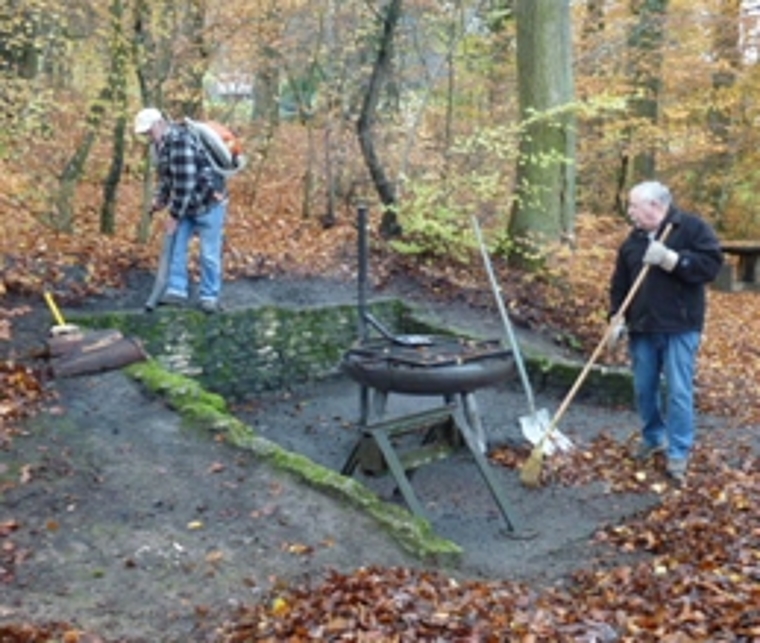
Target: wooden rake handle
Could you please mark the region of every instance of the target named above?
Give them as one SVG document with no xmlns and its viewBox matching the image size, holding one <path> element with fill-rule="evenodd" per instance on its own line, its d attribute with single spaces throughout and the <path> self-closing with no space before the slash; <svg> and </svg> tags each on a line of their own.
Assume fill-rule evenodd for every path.
<svg viewBox="0 0 760 643">
<path fill-rule="evenodd" d="M 651 264 L 645 264 L 632 285 L 613 319 L 607 326 L 603 335 L 592 354 L 557 410 L 541 440 L 541 446 L 552 434 L 592 368 L 606 344 L 614 328 L 614 320 L 623 318 L 634 297 L 638 292 L 651 267 Z M 665 242 L 673 227 L 671 222 L 665 228 L 659 240 Z"/>
</svg>

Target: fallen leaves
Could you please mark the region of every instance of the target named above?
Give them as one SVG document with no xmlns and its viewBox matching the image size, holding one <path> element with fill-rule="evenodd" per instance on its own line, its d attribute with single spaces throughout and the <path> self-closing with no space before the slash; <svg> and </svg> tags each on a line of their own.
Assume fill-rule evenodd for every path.
<svg viewBox="0 0 760 643">
<path fill-rule="evenodd" d="M 760 630 L 760 578 L 760 541 L 756 514 L 745 511 L 747 523 L 727 530 L 731 513 L 708 520 L 714 489 L 709 483 L 691 492 L 670 495 L 655 513 L 625 527 L 614 527 L 600 534 L 599 540 L 626 550 L 657 552 L 633 565 L 579 572 L 571 584 L 541 592 L 520 583 L 461 581 L 434 572 L 397 568 L 362 568 L 349 575 L 333 571 L 316 584 L 306 583 L 279 589 L 271 599 L 239 610 L 224 626 L 221 640 L 226 642 L 347 640 L 360 641 L 589 641 L 719 641 L 754 640 Z M 730 508 L 736 493 L 747 498 L 748 489 L 730 488 L 724 504 Z M 719 526 L 717 539 L 707 538 L 710 525 Z M 756 483 L 750 491 L 755 502 L 760 500 Z"/>
<path fill-rule="evenodd" d="M 301 543 L 282 543 L 281 548 L 291 554 L 301 556 L 311 554 L 314 552 L 314 548 L 312 546 Z"/>
<path fill-rule="evenodd" d="M 54 641 L 60 641 L 64 643 L 105 643 L 103 639 L 96 635 L 75 628 L 68 624 L 60 623 L 51 623 L 44 625 L 20 624 L 0 625 L 0 641 L 11 643 L 15 642 L 24 643 L 48 643 Z"/>
<path fill-rule="evenodd" d="M 7 536 L 15 531 L 19 528 L 19 523 L 15 520 L 11 519 L 0 522 L 0 537 L 4 537 Z"/>
<path fill-rule="evenodd" d="M 460 581 L 441 574 L 412 569 L 361 568 L 347 574 L 335 572 L 292 586 L 279 585 L 273 595 L 254 605 L 241 607 L 220 630 L 220 640 L 235 643 L 245 641 L 479 641 L 624 641 L 628 642 L 747 641 L 760 638 L 760 519 L 760 466 L 753 450 L 700 442 L 684 489 L 674 489 L 662 473 L 662 463 L 644 467 L 631 461 L 626 446 L 603 434 L 590 443 L 546 463 L 546 475 L 556 484 L 579 485 L 601 482 L 610 493 L 656 494 L 656 509 L 624 525 L 612 525 L 598 533 L 592 546 L 603 548 L 616 563 L 582 571 L 563 585 L 542 589 L 511 582 Z M 558 250 L 546 274 L 521 274 L 495 262 L 510 312 L 519 322 L 547 332 L 587 355 L 605 330 L 606 279 L 600 279 L 600 265 L 611 268 L 613 252 L 625 228 L 593 217 L 579 218 L 577 251 Z M 63 302 L 122 285 L 129 267 L 153 268 L 158 253 L 155 248 L 138 246 L 120 235 L 105 240 L 85 220 L 76 236 L 53 235 L 33 225 L 22 226 L 26 235 L 12 242 L 25 251 L 0 273 L 0 297 L 8 292 L 38 295 L 46 282 L 61 286 Z M 760 422 L 760 348 L 760 305 L 757 293 L 710 293 L 707 326 L 697 368 L 699 409 L 727 417 L 727 435 L 737 436 L 742 425 Z M 351 274 L 355 267 L 346 263 L 345 249 L 355 244 L 355 227 L 346 223 L 324 231 L 315 221 L 275 209 L 247 219 L 231 217 L 225 268 L 229 276 L 272 274 L 285 269 L 312 274 Z M 398 271 L 421 279 L 438 298 L 465 297 L 484 308 L 490 301 L 483 276 L 469 266 L 415 266 L 381 248 L 374 256 L 373 276 L 380 284 Z M 0 362 L 0 442 L 6 444 L 17 421 L 35 411 L 47 394 L 36 373 L 19 361 Z M 0 523 L 0 581 L 11 582 L 17 562 L 28 554 L 13 542 L 20 524 L 10 520 Z M 1 640 L 87 640 L 72 628 L 39 625 L 36 639 L 30 629 L 0 627 Z M 519 467 L 528 450 L 503 450 L 492 455 L 502 466 Z M 282 548 L 294 556 L 311 556 L 316 548 L 300 542 L 283 542 Z M 274 520 L 278 509 L 273 502 L 249 513 L 252 520 Z M 12 337 L 12 322 L 19 314 L 0 312 L 0 339 Z M 224 563 L 222 551 L 212 550 L 204 561 L 213 568 Z M 75 265 L 87 274 L 79 281 L 66 281 Z M 211 462 L 207 474 L 223 474 L 225 466 Z M 203 530 L 204 522 L 191 520 L 186 529 Z M 34 472 L 20 467 L 21 483 Z M 269 494 L 275 499 L 283 490 L 273 485 Z"/>
<path fill-rule="evenodd" d="M 218 462 L 214 462 L 207 468 L 207 473 L 213 474 L 220 473 L 225 471 L 226 467 L 224 463 Z"/>
<path fill-rule="evenodd" d="M 20 420 L 31 416 L 35 414 L 43 402 L 52 398 L 52 393 L 46 390 L 38 373 L 28 366 L 11 360 L 0 361 L 0 447 L 7 446 L 17 434 Z"/>
</svg>

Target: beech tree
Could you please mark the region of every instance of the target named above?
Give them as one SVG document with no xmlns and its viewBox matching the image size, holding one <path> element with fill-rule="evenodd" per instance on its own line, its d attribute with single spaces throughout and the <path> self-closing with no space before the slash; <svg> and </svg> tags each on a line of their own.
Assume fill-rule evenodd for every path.
<svg viewBox="0 0 760 643">
<path fill-rule="evenodd" d="M 570 238 L 573 234 L 575 214 L 575 139 L 573 107 L 574 87 L 570 8 L 570 0 L 518 0 L 514 3 L 517 26 L 517 64 L 521 126 L 520 139 L 520 152 L 516 170 L 517 196 L 509 225 L 509 233 L 519 249 L 535 248 L 536 244 Z M 514 261 L 523 262 L 525 254 L 519 251 L 511 256 Z"/>
<path fill-rule="evenodd" d="M 333 226 L 358 195 L 384 212 L 383 232 L 403 230 L 404 252 L 467 257 L 470 249 L 468 215 L 477 215 L 499 237 L 491 240 L 499 250 L 572 238 L 576 210 L 610 213 L 632 182 L 658 173 L 689 207 L 688 199 L 736 236 L 760 229 L 754 202 L 758 187 L 756 109 L 760 101 L 760 66 L 751 58 L 752 16 L 741 0 L 370 0 L 262 0 L 213 3 L 203 0 L 94 0 L 63 4 L 48 0 L 8 0 L 0 9 L 0 151 L 24 179 L 14 198 L 49 225 L 76 231 L 81 196 L 94 184 L 103 201 L 87 210 L 101 215 L 101 229 L 109 234 L 138 209 L 118 184 L 141 175 L 143 149 L 132 138 L 128 121 L 141 105 L 156 104 L 172 116 L 193 115 L 230 122 L 244 138 L 249 158 L 245 181 L 235 182 L 236 203 L 245 208 L 288 207 Z M 230 95 L 228 86 L 240 84 L 247 92 Z M 139 234 L 147 238 L 147 217 Z M 583 135 L 574 133 L 576 117 Z"/>
<path fill-rule="evenodd" d="M 699 199 L 709 210 L 709 214 L 718 228 L 722 229 L 725 209 L 733 191 L 732 180 L 735 169 L 735 135 L 733 126 L 736 119 L 731 98 L 742 66 L 740 25 L 742 0 L 720 0 L 719 7 L 720 13 L 716 16 L 713 26 L 713 55 L 717 64 L 711 78 L 712 90 L 711 105 L 707 115 L 707 127 L 716 149 L 710 154 L 706 154 L 696 173 L 694 184 Z"/>
<path fill-rule="evenodd" d="M 662 86 L 663 44 L 665 35 L 668 0 L 631 0 L 632 14 L 637 18 L 630 30 L 628 44 L 630 91 L 630 109 L 633 127 L 629 132 L 629 153 L 624 154 L 621 176 L 623 186 L 634 184 L 642 180 L 653 178 L 656 171 L 656 151 L 655 138 L 647 133 L 657 124 L 661 107 L 660 97 Z M 620 203 L 624 201 L 621 194 Z"/>
</svg>

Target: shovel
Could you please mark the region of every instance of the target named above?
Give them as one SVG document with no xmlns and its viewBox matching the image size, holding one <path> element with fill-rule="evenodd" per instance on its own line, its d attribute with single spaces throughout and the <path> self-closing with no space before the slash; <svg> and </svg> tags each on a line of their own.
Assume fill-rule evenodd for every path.
<svg viewBox="0 0 760 643">
<path fill-rule="evenodd" d="M 550 416 L 546 409 L 536 409 L 535 401 L 532 388 L 517 340 L 510 320 L 504 305 L 503 300 L 483 238 L 477 218 L 473 216 L 472 222 L 488 276 L 496 301 L 504 328 L 512 350 L 519 374 L 528 402 L 530 414 L 525 416 L 521 416 L 519 420 L 523 436 L 533 445 L 539 444 L 543 437 L 542 450 L 549 456 L 557 450 L 564 451 L 572 448 L 572 443 L 568 437 L 556 430 L 546 439 L 547 428 L 550 422 Z"/>
</svg>

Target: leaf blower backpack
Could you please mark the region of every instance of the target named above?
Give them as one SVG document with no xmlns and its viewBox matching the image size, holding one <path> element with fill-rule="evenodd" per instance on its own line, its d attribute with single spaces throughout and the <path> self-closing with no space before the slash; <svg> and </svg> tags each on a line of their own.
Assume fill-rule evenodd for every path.
<svg viewBox="0 0 760 643">
<path fill-rule="evenodd" d="M 206 152 L 210 162 L 216 171 L 226 177 L 232 177 L 245 167 L 247 160 L 243 152 L 242 142 L 228 127 L 215 121 L 196 121 L 186 117 L 184 121 Z"/>
</svg>

